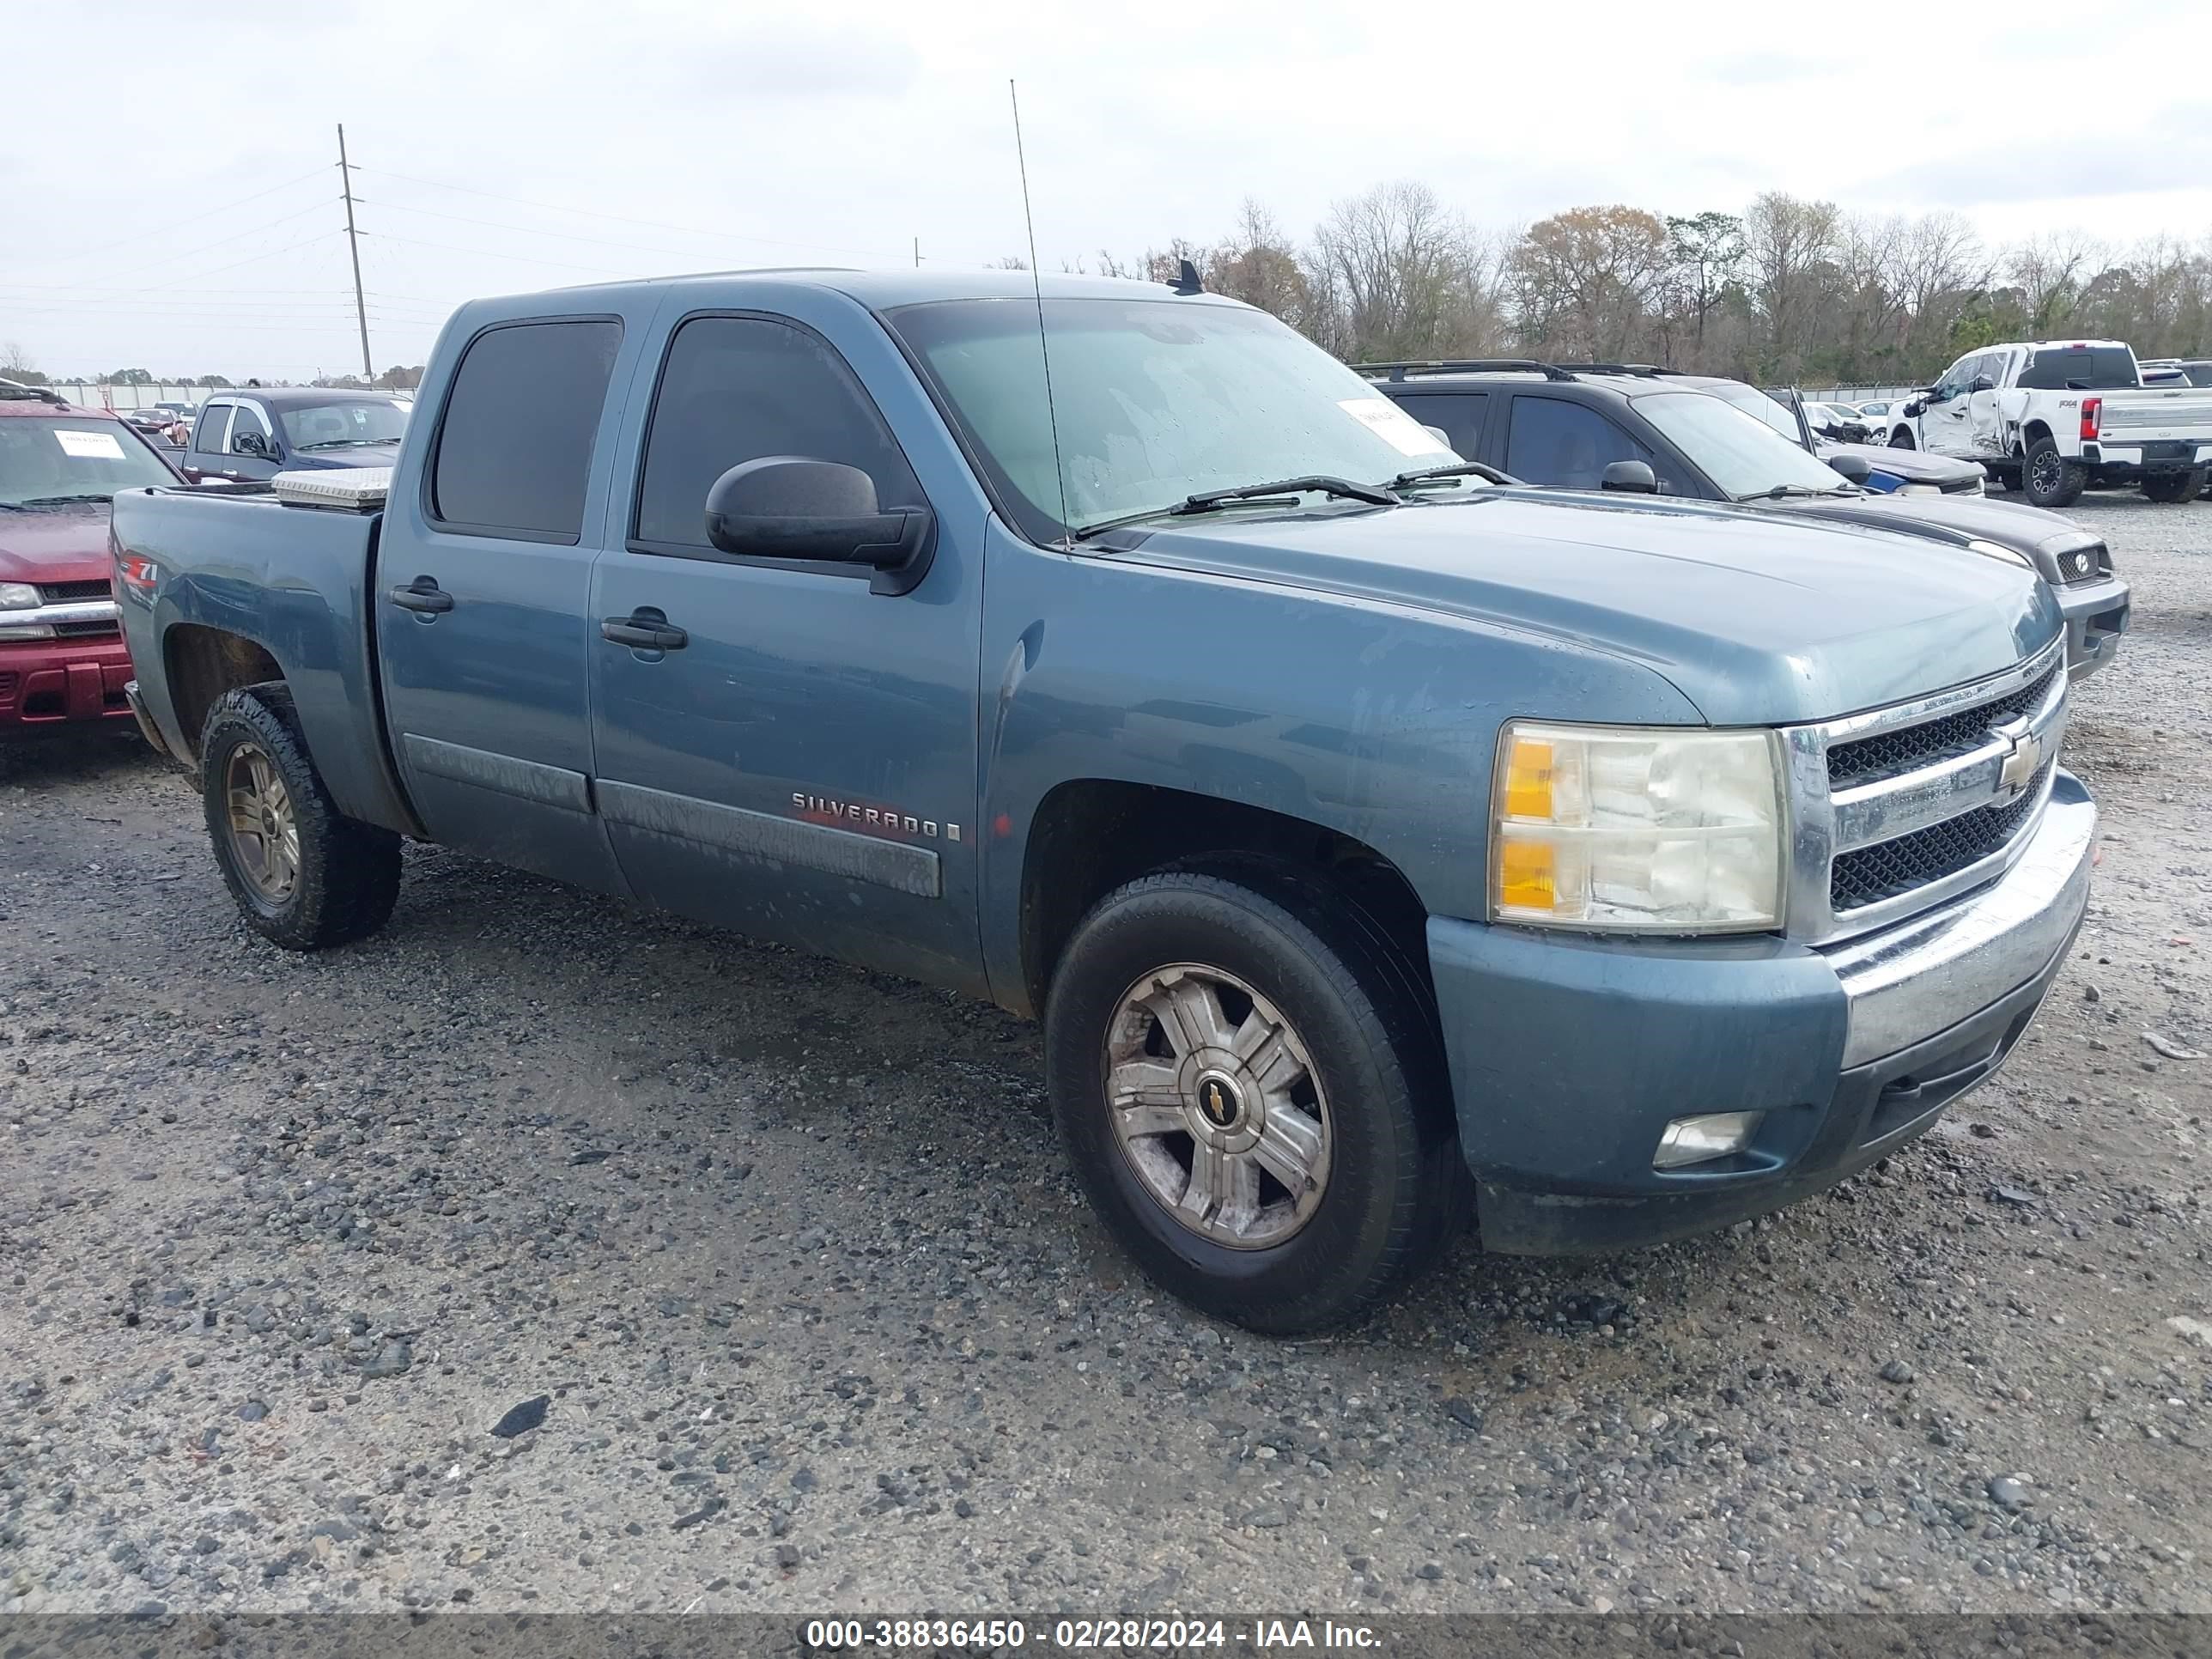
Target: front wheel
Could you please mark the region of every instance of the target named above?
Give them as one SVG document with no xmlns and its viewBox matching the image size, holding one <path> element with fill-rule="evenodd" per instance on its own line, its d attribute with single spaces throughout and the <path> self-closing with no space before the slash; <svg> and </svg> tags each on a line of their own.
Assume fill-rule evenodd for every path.
<svg viewBox="0 0 2212 1659">
<path fill-rule="evenodd" d="M 1209 1313 L 1274 1334 L 1309 1332 L 1359 1316 L 1383 1298 L 1450 1236 L 1466 1188 L 1436 1037 L 1413 977 L 1364 915 L 1292 878 L 1238 870 L 1236 880 L 1196 870 L 1149 876 L 1109 895 L 1080 925 L 1057 969 L 1046 1008 L 1047 1064 L 1054 1110 L 1066 1148 L 1097 1211 L 1128 1252 L 1165 1289 Z"/>
<path fill-rule="evenodd" d="M 2087 471 L 2080 462 L 2068 460 L 2058 449 L 2054 440 L 2046 435 L 2037 438 L 2028 447 L 2023 459 L 2021 473 L 2023 490 L 2030 504 L 2045 509 L 2069 507 L 2078 500 L 2087 484 Z"/>
<path fill-rule="evenodd" d="M 231 690 L 216 702 L 203 729 L 201 774 L 204 814 L 217 863 L 244 920 L 264 937 L 285 948 L 305 951 L 353 942 L 381 928 L 396 903 L 401 866 L 400 838 L 388 830 L 346 817 L 334 805 L 298 733 L 290 694 L 280 683 Z"/>
<path fill-rule="evenodd" d="M 2185 471 L 2156 473 L 2146 476 L 2142 485 L 2142 492 L 2148 501 L 2163 503 L 2186 503 L 2195 501 L 2203 491 L 2207 479 L 2205 469 L 2195 469 Z"/>
</svg>

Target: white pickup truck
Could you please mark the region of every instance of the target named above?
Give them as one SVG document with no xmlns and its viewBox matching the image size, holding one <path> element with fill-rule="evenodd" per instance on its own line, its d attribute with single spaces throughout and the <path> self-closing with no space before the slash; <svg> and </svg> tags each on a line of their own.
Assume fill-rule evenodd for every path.
<svg viewBox="0 0 2212 1659">
<path fill-rule="evenodd" d="M 2144 386 L 2132 349 L 2122 342 L 2087 341 L 1991 345 L 1959 358 L 1931 388 L 1891 418 L 1887 444 L 1978 460 L 1996 477 L 2039 507 L 2072 505 L 2085 488 L 2138 483 L 2153 501 L 2191 501 L 2203 489 L 2212 456 L 2212 392 L 2186 385 Z"/>
</svg>

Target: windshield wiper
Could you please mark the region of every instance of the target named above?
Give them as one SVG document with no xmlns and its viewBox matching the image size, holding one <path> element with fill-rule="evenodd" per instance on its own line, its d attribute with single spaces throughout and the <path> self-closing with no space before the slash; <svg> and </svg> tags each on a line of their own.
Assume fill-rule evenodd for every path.
<svg viewBox="0 0 2212 1659">
<path fill-rule="evenodd" d="M 111 492 L 88 493 L 62 495 L 26 499 L 14 505 L 25 507 L 110 501 L 112 498 Z"/>
<path fill-rule="evenodd" d="M 1767 489 L 1738 495 L 1733 498 L 1738 504 L 1759 500 L 1790 499 L 1803 497 L 1823 498 L 1841 495 L 1859 493 L 1855 487 L 1847 483 L 1835 488 L 1820 489 L 1793 483 L 1782 483 Z"/>
<path fill-rule="evenodd" d="M 1389 479 L 1388 488 L 1401 489 L 1433 480 L 1445 480 L 1468 476 L 1475 477 L 1494 484 L 1519 484 L 1522 481 L 1503 470 L 1479 462 L 1464 462 L 1404 472 Z"/>
<path fill-rule="evenodd" d="M 1085 539 L 1106 531 L 1161 516 L 1186 516 L 1211 512 L 1237 502 L 1251 502 L 1309 493 L 1357 500 L 1377 506 L 1401 506 L 1401 499 L 1385 488 L 1364 484 L 1328 475 L 1310 475 L 1279 481 L 1195 493 L 1176 504 L 1143 510 L 1082 526 L 1073 532 L 1075 539 Z"/>
<path fill-rule="evenodd" d="M 337 447 L 362 446 L 381 446 L 398 442 L 398 439 L 368 438 L 348 438 L 340 440 L 322 441 L 313 443 L 295 446 L 295 449 L 301 451 L 320 450 Z"/>
</svg>

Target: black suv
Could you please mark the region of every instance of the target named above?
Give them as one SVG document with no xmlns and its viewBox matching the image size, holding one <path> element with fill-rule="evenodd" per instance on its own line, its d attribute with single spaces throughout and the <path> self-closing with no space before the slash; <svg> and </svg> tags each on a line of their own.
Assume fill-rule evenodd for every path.
<svg viewBox="0 0 2212 1659">
<path fill-rule="evenodd" d="M 2129 588 L 2114 576 L 2109 553 L 2100 538 L 2045 510 L 1982 498 L 1978 467 L 1955 495 L 1942 486 L 1881 494 L 1857 487 L 1870 471 L 1865 458 L 1829 450 L 1820 459 L 1798 410 L 1741 382 L 1620 364 L 1563 366 L 1522 359 L 1359 365 L 1360 371 L 1422 424 L 1441 432 L 1457 453 L 1540 487 L 1674 495 L 1806 514 L 1908 534 L 2033 565 L 2052 587 L 2069 621 L 2069 665 L 2077 678 L 2111 660 L 2128 620 Z"/>
</svg>

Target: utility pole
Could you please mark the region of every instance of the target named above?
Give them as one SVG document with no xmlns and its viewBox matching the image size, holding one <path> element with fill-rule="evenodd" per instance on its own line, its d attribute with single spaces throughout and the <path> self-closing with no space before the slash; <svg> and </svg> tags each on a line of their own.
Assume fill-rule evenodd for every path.
<svg viewBox="0 0 2212 1659">
<path fill-rule="evenodd" d="M 919 249 L 919 239 L 917 234 L 914 239 L 914 264 L 918 269 L 922 262 Z"/>
<path fill-rule="evenodd" d="M 375 374 L 370 352 L 354 213 L 354 204 L 350 190 L 350 169 L 347 159 L 343 123 L 337 125 L 340 160 L 339 163 L 356 302 L 364 377 L 373 381 Z"/>
</svg>

